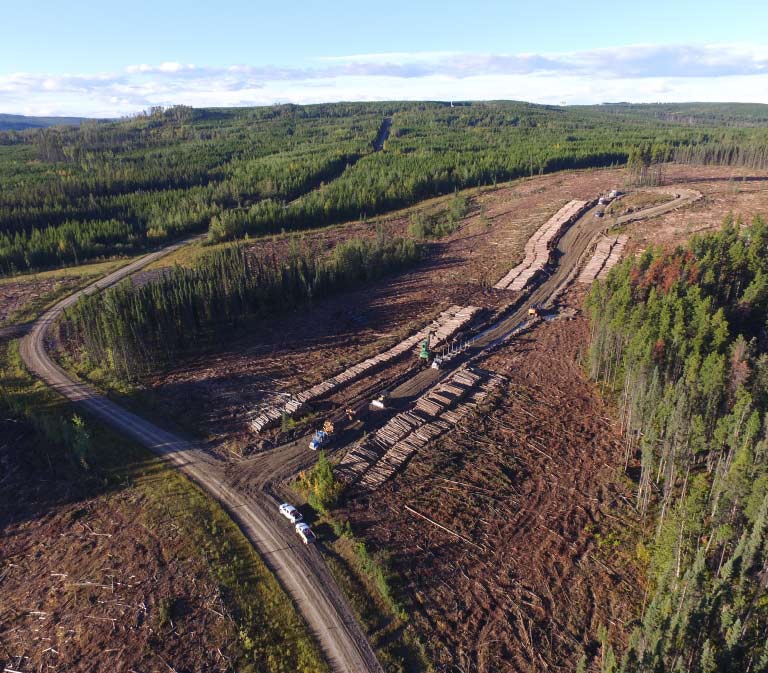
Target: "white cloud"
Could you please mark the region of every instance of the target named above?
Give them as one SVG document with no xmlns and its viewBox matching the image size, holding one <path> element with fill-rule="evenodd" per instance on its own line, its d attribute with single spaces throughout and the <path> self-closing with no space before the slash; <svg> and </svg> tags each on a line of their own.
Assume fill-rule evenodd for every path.
<svg viewBox="0 0 768 673">
<path fill-rule="evenodd" d="M 150 73 L 176 73 L 187 70 L 195 70 L 195 66 L 192 64 L 184 64 L 177 62 L 164 62 L 156 66 L 144 64 L 136 65 L 130 65 L 125 68 L 126 73 L 132 74 L 139 73 L 145 74 Z"/>
<path fill-rule="evenodd" d="M 768 47 L 761 45 L 634 45 L 577 52 L 497 54 L 446 52 L 383 53 L 319 58 L 305 68 L 239 64 L 217 67 L 169 61 L 158 64 L 129 64 L 122 71 L 72 74 L 16 73 L 0 75 L 0 111 L 31 114 L 54 113 L 71 115 L 116 116 L 133 113 L 152 105 L 188 104 L 198 106 L 230 106 L 293 102 L 302 103 L 344 100 L 423 99 L 489 99 L 512 98 L 548 103 L 591 103 L 620 100 L 637 101 L 747 101 L 768 103 Z"/>
</svg>

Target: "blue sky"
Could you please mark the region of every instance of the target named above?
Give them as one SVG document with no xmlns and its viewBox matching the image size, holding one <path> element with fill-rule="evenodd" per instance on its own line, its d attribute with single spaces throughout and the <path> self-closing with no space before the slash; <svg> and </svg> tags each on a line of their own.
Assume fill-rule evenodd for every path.
<svg viewBox="0 0 768 673">
<path fill-rule="evenodd" d="M 154 104 L 231 105 L 399 98 L 476 99 L 511 98 L 548 102 L 590 103 L 611 100 L 738 100 L 768 103 L 768 3 L 736 1 L 725 3 L 650 0 L 642 3 L 563 2 L 350 1 L 236 2 L 201 3 L 137 0 L 112 6 L 90 2 L 35 0 L 0 8 L 4 36 L 0 44 L 0 112 L 102 116 L 129 114 Z"/>
</svg>

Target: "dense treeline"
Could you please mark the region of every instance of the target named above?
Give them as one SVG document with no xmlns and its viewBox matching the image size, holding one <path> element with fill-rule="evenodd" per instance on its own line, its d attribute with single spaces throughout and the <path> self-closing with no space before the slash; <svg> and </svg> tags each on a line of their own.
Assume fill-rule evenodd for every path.
<svg viewBox="0 0 768 673">
<path fill-rule="evenodd" d="M 378 213 L 458 189 L 556 170 L 624 164 L 635 148 L 649 147 L 675 161 L 736 164 L 757 167 L 768 166 L 768 135 L 765 106 L 729 105 L 552 107 L 509 102 L 447 104 L 394 102 L 199 110 L 183 106 L 153 110 L 131 119 L 1 134 L 0 143 L 0 274 L 72 263 L 95 257 L 138 251 L 179 236 L 208 229 L 213 242 L 243 235 L 313 227 Z M 375 150 L 384 119 L 391 119 L 391 134 L 380 153 Z"/>
<path fill-rule="evenodd" d="M 266 198 L 283 204 L 335 177 L 366 153 L 371 152 L 382 122 L 379 109 L 368 111 L 350 106 L 313 106 L 309 108 L 281 106 L 240 111 L 201 111 L 177 107 L 122 122 L 87 123 L 79 128 L 55 128 L 20 135 L 27 143 L 0 147 L 0 273 L 64 264 L 88 258 L 136 250 L 188 233 L 205 230 L 216 214 L 248 207 Z M 123 238 L 114 238 L 115 220 L 124 233 Z M 84 230 L 72 240 L 71 229 L 80 227 Z"/>
<path fill-rule="evenodd" d="M 636 505 L 643 516 L 652 517 L 649 572 L 650 598 L 621 663 L 608 655 L 606 670 L 630 673 L 662 672 L 768 671 L 768 417 L 768 225 L 759 219 L 746 229 L 728 221 L 719 234 L 696 238 L 686 247 L 669 252 L 649 251 L 615 269 L 603 284 L 595 284 L 587 303 L 592 316 L 591 373 L 616 393 L 627 438 L 627 458 L 637 452 L 641 463 Z"/>
<path fill-rule="evenodd" d="M 383 153 L 369 154 L 322 189 L 312 191 L 286 208 L 274 202 L 261 202 L 246 211 L 229 211 L 218 220 L 210 233 L 213 240 L 236 237 L 246 232 L 259 234 L 287 228 L 295 229 L 357 218 L 412 204 L 419 200 L 463 188 L 565 169 L 601 167 L 625 163 L 634 151 L 652 147 L 654 161 L 680 156 L 682 161 L 700 160 L 705 163 L 741 163 L 749 154 L 752 166 L 768 166 L 768 131 L 762 128 L 728 129 L 663 122 L 643 115 L 607 113 L 598 108 L 557 108 L 515 103 L 488 103 L 457 106 L 415 105 L 394 115 L 390 136 Z M 717 150 L 722 147 L 739 148 L 737 153 Z"/>
<path fill-rule="evenodd" d="M 170 363 L 177 357 L 234 328 L 248 321 L 287 310 L 341 290 L 355 287 L 411 264 L 419 258 L 420 250 L 411 239 L 388 239 L 379 234 L 375 239 L 353 239 L 340 243 L 327 256 L 293 244 L 287 255 L 255 256 L 242 244 L 235 244 L 204 254 L 193 269 L 176 267 L 141 285 L 134 285 L 129 279 L 116 287 L 84 298 L 66 313 L 61 329 L 64 340 L 78 350 L 88 366 L 106 369 L 121 377 L 132 378 Z"/>
</svg>

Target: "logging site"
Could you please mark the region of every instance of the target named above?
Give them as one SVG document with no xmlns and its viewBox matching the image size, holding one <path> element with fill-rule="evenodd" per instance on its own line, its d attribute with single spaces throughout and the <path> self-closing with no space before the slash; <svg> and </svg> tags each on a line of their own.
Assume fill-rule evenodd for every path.
<svg viewBox="0 0 768 673">
<path fill-rule="evenodd" d="M 495 101 L 334 103 L 227 107 L 160 106 L 130 117 L 62 122 L 0 114 L 0 527 L 0 661 L 4 673 L 43 671 L 410 673 L 618 673 L 768 671 L 768 151 L 768 106 L 736 103 L 556 105 Z"/>
</svg>

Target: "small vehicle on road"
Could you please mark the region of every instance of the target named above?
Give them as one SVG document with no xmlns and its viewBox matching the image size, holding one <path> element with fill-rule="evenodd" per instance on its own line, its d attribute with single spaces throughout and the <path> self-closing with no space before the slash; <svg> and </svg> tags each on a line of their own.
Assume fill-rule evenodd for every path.
<svg viewBox="0 0 768 673">
<path fill-rule="evenodd" d="M 309 448 L 312 450 L 317 450 L 322 448 L 327 445 L 330 441 L 330 434 L 323 430 L 317 430 L 314 435 L 312 439 L 309 444 Z"/>
<path fill-rule="evenodd" d="M 316 537 L 308 524 L 302 522 L 295 525 L 295 529 L 297 533 L 305 544 L 310 544 L 316 542 Z"/>
<path fill-rule="evenodd" d="M 370 406 L 375 409 L 383 410 L 388 408 L 389 400 L 389 393 L 387 390 L 383 390 L 374 400 L 371 401 Z"/>
<path fill-rule="evenodd" d="M 279 510 L 281 514 L 290 520 L 291 522 L 295 524 L 302 521 L 303 517 L 301 513 L 292 505 L 288 503 L 284 503 L 279 506 Z"/>
</svg>

